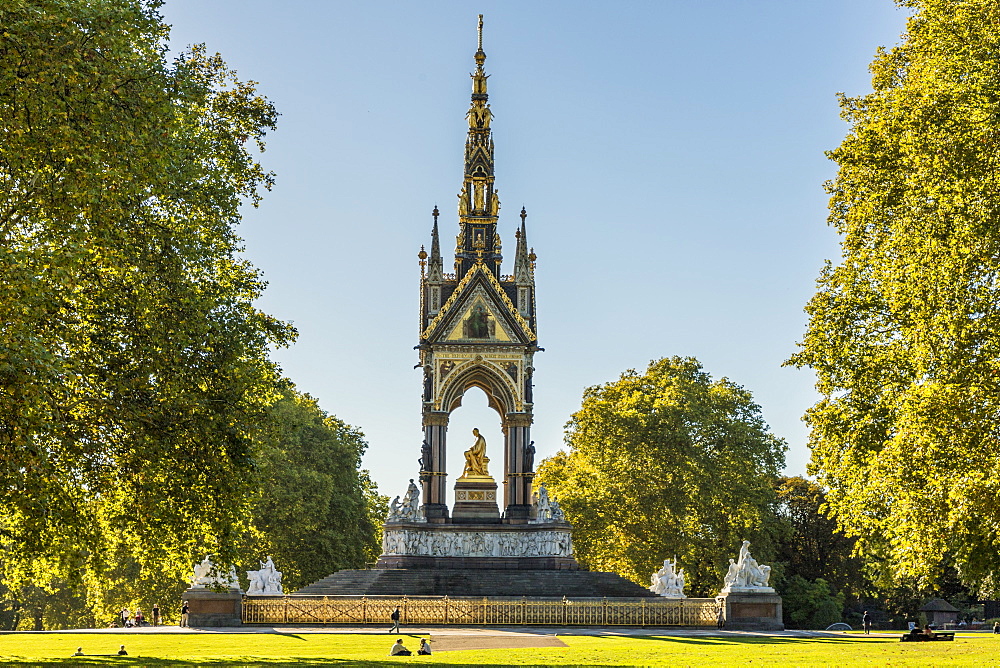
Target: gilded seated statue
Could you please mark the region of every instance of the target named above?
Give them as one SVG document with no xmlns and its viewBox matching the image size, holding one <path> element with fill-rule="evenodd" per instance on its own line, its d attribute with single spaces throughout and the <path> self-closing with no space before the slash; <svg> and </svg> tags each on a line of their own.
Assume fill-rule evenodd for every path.
<svg viewBox="0 0 1000 668">
<path fill-rule="evenodd" d="M 486 455 L 486 442 L 484 437 L 480 433 L 478 428 L 473 428 L 473 434 L 476 438 L 474 445 L 464 453 L 466 461 L 462 477 L 476 476 L 489 477 L 487 466 L 489 459 Z"/>
</svg>

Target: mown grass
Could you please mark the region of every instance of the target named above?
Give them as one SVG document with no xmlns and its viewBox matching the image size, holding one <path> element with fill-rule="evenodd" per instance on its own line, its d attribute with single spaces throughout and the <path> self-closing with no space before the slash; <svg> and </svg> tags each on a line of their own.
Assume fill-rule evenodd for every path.
<svg viewBox="0 0 1000 668">
<path fill-rule="evenodd" d="M 901 643 L 895 638 L 849 635 L 827 638 L 758 637 L 598 636 L 559 636 L 568 647 L 438 652 L 434 656 L 387 657 L 394 635 L 309 634 L 35 634 L 0 634 L 0 662 L 6 664 L 91 665 L 316 666 L 349 665 L 375 666 L 416 662 L 441 665 L 586 665 L 753 666 L 977 666 L 981 668 L 1000 663 L 1000 635 L 959 635 L 954 642 Z M 86 653 L 112 656 L 70 657 L 79 645 Z M 420 636 L 403 635 L 408 646 L 415 650 Z M 122 642 L 127 646 L 129 657 L 113 656 Z"/>
</svg>

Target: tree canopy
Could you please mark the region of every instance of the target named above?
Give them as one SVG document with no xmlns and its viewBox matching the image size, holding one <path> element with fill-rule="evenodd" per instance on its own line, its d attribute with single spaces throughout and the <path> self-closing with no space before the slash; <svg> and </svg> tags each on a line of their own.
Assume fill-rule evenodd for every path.
<svg viewBox="0 0 1000 668">
<path fill-rule="evenodd" d="M 567 449 L 540 464 L 537 481 L 545 483 L 573 523 L 576 557 L 590 568 L 617 572 L 644 585 L 665 559 L 676 556 L 687 574 L 688 594 L 711 595 L 720 589 L 728 557 L 735 557 L 742 539 L 755 540 L 754 555 L 768 559 L 776 530 L 774 481 L 784 462 L 784 442 L 770 433 L 749 391 L 724 378 L 714 381 L 695 358 L 670 357 L 651 362 L 643 374 L 630 369 L 616 381 L 585 389 L 582 405 L 567 425 Z"/>
<path fill-rule="evenodd" d="M 106 560 L 124 550 L 144 561 L 169 562 L 186 571 L 194 551 L 211 551 L 231 560 L 248 502 L 255 441 L 276 395 L 277 371 L 268 357 L 268 348 L 289 343 L 295 331 L 252 306 L 265 284 L 255 269 L 239 257 L 240 241 L 234 232 L 242 202 L 256 203 L 272 180 L 255 158 L 277 115 L 272 105 L 214 56 L 197 46 L 167 61 L 167 27 L 157 12 L 158 0 L 8 0 L 0 6 L 0 407 L 0 534 L 6 570 L 75 574 L 108 566 Z"/>
<path fill-rule="evenodd" d="M 830 222 L 841 236 L 842 260 L 822 270 L 817 292 L 807 306 L 810 322 L 800 350 L 790 362 L 815 369 L 820 400 L 806 415 L 811 428 L 812 470 L 827 489 L 829 508 L 880 582 L 931 589 L 949 566 L 984 594 L 1000 592 L 1000 447 L 1000 152 L 1000 6 L 990 0 L 907 0 L 898 4 L 913 10 L 900 46 L 879 50 L 871 66 L 873 93 L 857 97 L 841 97 L 842 116 L 852 125 L 848 136 L 830 156 L 839 165 L 836 177 L 830 184 Z"/>
<path fill-rule="evenodd" d="M 247 568 L 257 568 L 254 560 L 272 554 L 283 573 L 283 584 L 287 590 L 297 589 L 343 568 L 361 568 L 376 560 L 381 551 L 380 528 L 388 509 L 385 497 L 379 495 L 366 470 L 360 469 L 362 456 L 368 446 L 360 432 L 322 410 L 313 398 L 288 387 L 282 389 L 282 399 L 272 407 L 277 432 L 263 444 L 259 460 L 260 484 L 254 496 L 252 509 L 254 536 L 246 550 L 250 557 Z"/>
</svg>

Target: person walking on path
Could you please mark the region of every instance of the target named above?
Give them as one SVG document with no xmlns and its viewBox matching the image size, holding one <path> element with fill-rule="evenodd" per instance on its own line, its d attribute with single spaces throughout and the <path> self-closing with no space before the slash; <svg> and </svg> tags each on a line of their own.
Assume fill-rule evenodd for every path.
<svg viewBox="0 0 1000 668">
<path fill-rule="evenodd" d="M 180 627 L 188 627 L 189 613 L 189 606 L 187 600 L 185 600 L 182 605 Z"/>
<path fill-rule="evenodd" d="M 160 611 L 158 603 L 154 603 L 154 604 L 151 610 L 152 620 L 152 624 L 155 628 L 160 624 Z"/>
<path fill-rule="evenodd" d="M 398 605 L 391 614 L 390 618 L 393 624 L 393 627 L 390 631 L 390 633 L 400 633 L 400 620 L 401 614 Z"/>
<path fill-rule="evenodd" d="M 135 625 L 137 628 L 141 628 L 144 620 L 143 614 L 141 610 L 137 608 L 134 617 Z"/>
<path fill-rule="evenodd" d="M 717 629 L 723 629 L 725 624 L 725 605 L 719 605 L 717 615 Z"/>
<path fill-rule="evenodd" d="M 120 614 L 121 620 L 121 624 L 122 628 L 127 628 L 130 624 L 131 613 L 127 608 L 123 608 Z"/>
<path fill-rule="evenodd" d="M 995 621 L 993 627 L 993 634 L 1000 634 L 1000 621 Z"/>
<path fill-rule="evenodd" d="M 862 619 L 862 623 L 865 634 L 870 634 L 871 625 L 872 621 L 868 611 L 864 611 Z"/>
</svg>

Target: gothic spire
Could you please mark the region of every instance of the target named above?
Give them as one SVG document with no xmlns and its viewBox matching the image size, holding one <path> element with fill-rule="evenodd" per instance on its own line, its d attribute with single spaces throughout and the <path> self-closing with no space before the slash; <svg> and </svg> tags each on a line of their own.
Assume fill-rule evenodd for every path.
<svg viewBox="0 0 1000 668">
<path fill-rule="evenodd" d="M 531 264 L 529 257 L 526 235 L 526 219 L 527 215 L 525 207 L 523 206 L 520 214 L 521 220 L 520 229 L 516 232 L 517 241 L 514 265 L 514 279 L 517 284 L 530 284 L 532 280 Z"/>
<path fill-rule="evenodd" d="M 440 249 L 438 226 L 438 221 L 439 211 L 436 204 L 432 213 L 434 221 L 432 231 L 431 249 L 429 260 L 428 281 L 439 282 L 443 280 L 443 264 Z"/>
<path fill-rule="evenodd" d="M 463 186 L 459 196 L 460 231 L 456 251 L 456 270 L 461 276 L 480 260 L 498 274 L 499 263 L 502 259 L 496 233 L 496 223 L 500 206 L 499 199 L 494 186 L 494 146 L 490 128 L 492 113 L 488 104 L 487 83 L 488 76 L 484 69 L 486 55 L 482 47 L 482 15 L 479 15 L 478 48 L 475 54 L 476 69 L 472 74 L 472 91 L 470 107 L 467 116 L 469 125 L 465 153 L 465 164 Z"/>
</svg>

